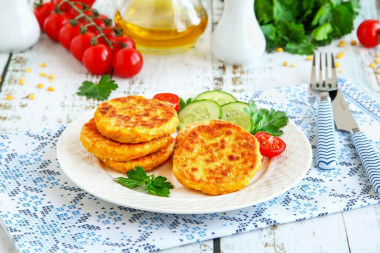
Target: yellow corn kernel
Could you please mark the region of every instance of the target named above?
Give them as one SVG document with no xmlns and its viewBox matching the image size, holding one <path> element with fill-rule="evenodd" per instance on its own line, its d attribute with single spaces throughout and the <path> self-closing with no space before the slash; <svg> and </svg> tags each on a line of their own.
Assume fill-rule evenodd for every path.
<svg viewBox="0 0 380 253">
<path fill-rule="evenodd" d="M 291 67 L 294 68 L 295 66 L 295 64 L 291 64 L 290 68 Z"/>
<path fill-rule="evenodd" d="M 31 70 L 31 68 L 28 68 L 24 71 L 27 73 L 29 73 Z"/>
<path fill-rule="evenodd" d="M 283 66 L 288 66 L 288 62 L 286 60 L 283 64 Z"/>
<path fill-rule="evenodd" d="M 346 54 L 343 52 L 341 52 L 337 54 L 336 57 L 338 59 L 344 58 L 342 57 Z"/>
<path fill-rule="evenodd" d="M 369 66 L 371 68 L 375 68 L 375 64 L 374 63 L 370 63 Z"/>
<path fill-rule="evenodd" d="M 46 67 L 47 66 L 45 62 L 44 62 L 39 65 L 42 67 Z"/>
<path fill-rule="evenodd" d="M 46 73 L 42 72 L 40 74 L 41 77 L 45 77 L 46 75 Z"/>
<path fill-rule="evenodd" d="M 283 48 L 280 47 L 275 50 L 278 52 L 283 52 Z"/>
<path fill-rule="evenodd" d="M 28 95 L 28 97 L 30 100 L 34 100 L 35 98 L 35 94 L 32 93 Z"/>
<path fill-rule="evenodd" d="M 378 67 L 376 71 L 376 74 L 380 74 L 380 67 Z"/>
<path fill-rule="evenodd" d="M 307 55 L 306 60 L 310 61 L 313 60 L 313 56 L 308 56 Z"/>
<path fill-rule="evenodd" d="M 50 79 L 54 79 L 55 77 L 55 75 L 51 74 L 47 77 Z"/>
<path fill-rule="evenodd" d="M 380 53 L 376 53 L 375 57 L 376 55 L 376 57 L 380 57 Z"/>
<path fill-rule="evenodd" d="M 2 82 L 1 76 L 0 78 L 0 82 Z"/>
<path fill-rule="evenodd" d="M 343 41 L 342 39 L 339 43 L 339 44 L 344 45 L 345 43 L 344 39 Z"/>
<path fill-rule="evenodd" d="M 50 85 L 47 89 L 47 91 L 53 92 L 54 90 L 55 92 L 55 88 L 51 86 Z"/>
<path fill-rule="evenodd" d="M 376 63 L 380 63 L 380 58 L 378 58 L 373 61 Z"/>
<path fill-rule="evenodd" d="M 41 83 L 39 83 L 39 85 L 38 83 L 36 87 L 40 89 L 44 87 L 45 86 Z"/>
<path fill-rule="evenodd" d="M 340 62 L 335 62 L 335 67 L 338 68 L 340 67 Z"/>
<path fill-rule="evenodd" d="M 351 43 L 351 45 L 355 45 L 353 46 L 357 45 L 357 41 L 356 40 L 352 40 Z"/>
<path fill-rule="evenodd" d="M 24 79 L 25 78 L 21 77 L 19 79 L 19 85 L 24 85 Z"/>
<path fill-rule="evenodd" d="M 12 95 L 7 95 L 6 98 L 6 100 L 13 100 L 14 98 L 14 96 Z"/>
</svg>

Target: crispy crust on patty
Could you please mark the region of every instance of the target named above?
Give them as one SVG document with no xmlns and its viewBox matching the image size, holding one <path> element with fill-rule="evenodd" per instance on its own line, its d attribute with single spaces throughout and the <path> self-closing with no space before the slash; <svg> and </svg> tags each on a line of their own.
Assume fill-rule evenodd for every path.
<svg viewBox="0 0 380 253">
<path fill-rule="evenodd" d="M 184 138 L 193 128 L 198 126 L 204 124 L 204 122 L 193 122 L 183 127 L 179 130 L 177 136 L 176 135 L 176 140 L 175 149 L 179 144 Z"/>
<path fill-rule="evenodd" d="M 243 188 L 248 184 L 250 180 L 261 167 L 261 155 L 259 149 L 259 144 L 256 138 L 236 124 L 230 122 L 219 120 L 213 120 L 208 123 L 203 124 L 192 128 L 181 141 L 175 150 L 173 157 L 173 172 L 177 179 L 181 183 L 186 187 L 198 190 L 211 195 L 216 195 L 225 194 L 239 190 Z"/>
<path fill-rule="evenodd" d="M 157 152 L 144 157 L 143 157 L 129 161 L 123 162 L 114 161 L 102 158 L 99 158 L 104 164 L 113 169 L 122 173 L 125 173 L 130 170 L 135 169 L 136 166 L 141 166 L 145 171 L 149 171 L 155 168 L 164 163 L 169 159 L 173 152 L 174 148 L 175 141 L 173 138 L 169 141 L 168 145 Z"/>
<path fill-rule="evenodd" d="M 132 143 L 147 142 L 153 139 L 169 135 L 175 131 L 178 124 L 178 117 L 174 108 L 163 102 L 153 99 L 148 99 L 141 96 L 128 96 L 113 99 L 102 103 L 99 105 L 94 115 L 95 124 L 100 133 L 104 136 L 118 142 L 125 143 Z"/>
<path fill-rule="evenodd" d="M 95 123 L 93 119 L 92 119 L 83 126 L 80 135 L 80 140 L 85 148 L 91 153 L 99 157 L 115 161 L 127 161 L 146 156 L 149 154 L 154 153 L 168 145 L 172 138 L 171 136 L 167 136 L 151 140 L 152 141 L 141 143 L 129 144 L 116 142 L 103 136 L 97 129 Z"/>
</svg>

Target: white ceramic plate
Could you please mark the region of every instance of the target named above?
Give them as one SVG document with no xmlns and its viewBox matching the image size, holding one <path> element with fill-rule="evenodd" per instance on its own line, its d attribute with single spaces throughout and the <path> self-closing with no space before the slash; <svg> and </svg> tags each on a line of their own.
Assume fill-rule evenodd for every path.
<svg viewBox="0 0 380 253">
<path fill-rule="evenodd" d="M 283 154 L 275 158 L 263 160 L 263 167 L 253 178 L 248 186 L 241 190 L 233 193 L 217 196 L 210 196 L 194 190 L 187 189 L 178 182 L 172 173 L 170 161 L 156 169 L 152 173 L 166 177 L 174 186 L 168 198 L 151 195 L 141 191 L 126 188 L 117 183 L 113 179 L 120 176 L 126 176 L 108 168 L 82 146 L 79 137 L 82 126 L 93 116 L 93 112 L 88 112 L 70 124 L 64 131 L 58 140 L 57 154 L 60 165 L 65 174 L 77 185 L 86 191 L 106 201 L 119 205 L 148 211 L 164 213 L 190 214 L 219 212 L 243 208 L 269 200 L 280 195 L 295 186 L 306 174 L 311 164 L 312 158 L 312 151 L 308 140 L 301 130 L 292 122 L 288 123 L 281 138 L 286 142 L 287 148 Z"/>
</svg>

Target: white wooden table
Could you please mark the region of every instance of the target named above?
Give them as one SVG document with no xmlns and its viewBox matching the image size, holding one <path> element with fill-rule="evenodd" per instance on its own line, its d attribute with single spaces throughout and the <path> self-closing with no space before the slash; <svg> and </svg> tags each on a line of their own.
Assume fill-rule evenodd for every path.
<svg viewBox="0 0 380 253">
<path fill-rule="evenodd" d="M 208 28 L 194 49 L 180 55 L 160 56 L 144 55 L 144 67 L 139 75 L 131 79 L 122 79 L 115 77 L 120 89 L 112 93 L 112 97 L 134 94 L 154 93 L 166 91 L 181 94 L 187 91 L 198 92 L 213 89 L 220 89 L 234 93 L 252 93 L 257 90 L 272 88 L 278 86 L 308 83 L 311 62 L 306 60 L 306 56 L 299 56 L 282 53 L 266 54 L 249 67 L 233 66 L 226 66 L 211 55 L 210 42 L 212 31 L 219 19 L 223 10 L 223 3 L 218 0 L 209 1 L 205 0 L 204 4 L 209 16 Z M 31 49 L 25 52 L 9 55 L 0 53 L 0 71 L 2 78 L 0 97 L 0 134 L 42 127 L 68 123 L 84 112 L 94 108 L 100 102 L 88 99 L 75 95 L 83 80 L 97 80 L 98 76 L 93 76 L 60 45 L 53 42 L 43 34 L 37 44 Z M 166 250 L 164 252 L 326 252 L 380 253 L 380 204 L 366 207 L 307 220 L 277 226 Z M 359 45 L 355 46 L 350 45 L 351 40 L 357 40 L 355 32 L 342 39 L 347 43 L 342 47 L 338 47 L 339 41 L 335 41 L 329 46 L 321 49 L 337 53 L 344 51 L 345 55 L 341 61 L 340 73 L 361 89 L 380 100 L 380 75 L 367 66 L 375 59 L 375 54 L 380 52 L 380 46 L 375 49 L 365 49 Z M 362 7 L 360 13 L 355 22 L 355 28 L 365 19 L 380 17 L 380 2 L 375 0 L 361 1 Z M 0 228 L 0 252 L 16 252 L 4 229 Z M 112 17 L 114 8 L 110 1 L 98 0 L 96 4 L 100 11 Z M 39 76 L 41 72 L 55 75 L 55 79 L 50 83 L 46 77 Z M 25 85 L 19 85 L 19 77 L 24 77 Z M 14 95 L 14 100 L 6 101 L 6 95 Z M 284 60 L 296 67 L 282 66 Z M 46 91 L 47 86 L 55 87 L 55 92 Z M 30 93 L 35 94 L 35 100 L 27 99 Z M 35 88 L 38 83 L 44 84 L 44 89 Z M 40 67 L 41 62 L 48 64 L 45 68 Z M 32 68 L 29 73 L 24 72 L 28 68 Z"/>
</svg>

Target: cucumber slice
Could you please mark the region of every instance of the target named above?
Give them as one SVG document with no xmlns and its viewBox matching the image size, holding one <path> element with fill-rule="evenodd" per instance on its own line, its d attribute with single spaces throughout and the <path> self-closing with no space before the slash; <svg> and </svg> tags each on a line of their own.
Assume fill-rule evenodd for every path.
<svg viewBox="0 0 380 253">
<path fill-rule="evenodd" d="M 216 102 L 209 100 L 199 100 L 186 105 L 178 114 L 179 119 L 179 123 L 178 127 L 181 128 L 186 125 L 193 122 L 207 122 L 212 119 L 220 119 L 222 112 L 221 108 Z"/>
<path fill-rule="evenodd" d="M 230 94 L 226 92 L 217 90 L 212 90 L 214 91 L 207 91 L 200 94 L 194 99 L 197 100 L 201 100 L 205 99 L 214 101 L 218 103 L 221 106 L 228 103 L 237 101 L 237 99 Z"/>
<path fill-rule="evenodd" d="M 222 111 L 222 115 L 221 119 L 229 121 L 237 124 L 249 132 L 250 131 L 252 126 L 252 122 L 250 117 L 244 110 L 244 108 L 248 108 L 246 109 L 249 110 L 249 106 L 247 103 L 241 102 L 230 102 L 232 103 L 225 104 L 221 107 Z"/>
</svg>

